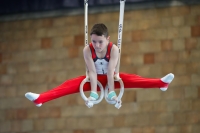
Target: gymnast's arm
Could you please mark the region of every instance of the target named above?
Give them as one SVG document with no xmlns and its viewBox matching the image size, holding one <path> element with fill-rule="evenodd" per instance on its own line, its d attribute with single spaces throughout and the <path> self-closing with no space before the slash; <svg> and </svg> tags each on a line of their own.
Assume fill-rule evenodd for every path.
<svg viewBox="0 0 200 133">
<path fill-rule="evenodd" d="M 114 72 L 118 61 L 119 55 L 119 50 L 117 46 L 115 45 L 113 45 L 111 50 L 109 63 L 108 67 L 107 76 L 108 82 L 108 86 L 110 91 L 114 91 Z"/>
<path fill-rule="evenodd" d="M 91 90 L 97 92 L 97 75 L 93 59 L 92 58 L 91 52 L 89 46 L 85 46 L 83 50 L 83 54 L 87 69 L 88 69 L 88 75 L 90 79 Z"/>
</svg>

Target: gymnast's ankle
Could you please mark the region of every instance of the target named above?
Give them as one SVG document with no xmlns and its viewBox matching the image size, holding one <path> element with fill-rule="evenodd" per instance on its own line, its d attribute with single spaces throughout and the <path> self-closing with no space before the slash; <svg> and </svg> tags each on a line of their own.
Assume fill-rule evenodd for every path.
<svg viewBox="0 0 200 133">
<path fill-rule="evenodd" d="M 174 78 L 174 74 L 170 73 L 168 74 L 162 78 L 161 77 L 161 81 L 165 83 L 170 84 Z M 165 91 L 168 89 L 168 85 L 165 87 L 161 87 L 160 90 Z"/>
<path fill-rule="evenodd" d="M 37 99 L 39 99 L 37 98 L 41 95 L 39 94 L 34 93 L 30 92 L 27 92 L 25 95 L 25 97 L 29 100 L 33 102 Z M 42 106 L 42 103 L 38 103 L 40 104 L 35 103 L 36 106 L 38 107 Z"/>
</svg>

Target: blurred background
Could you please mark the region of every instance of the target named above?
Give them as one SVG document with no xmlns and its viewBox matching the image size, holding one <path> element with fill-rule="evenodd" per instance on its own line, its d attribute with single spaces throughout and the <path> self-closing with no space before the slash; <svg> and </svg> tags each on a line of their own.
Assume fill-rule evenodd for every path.
<svg viewBox="0 0 200 133">
<path fill-rule="evenodd" d="M 68 95 L 46 103 L 39 108 L 23 96 L 27 92 L 41 93 L 51 89 L 72 78 L 85 74 L 85 66 L 83 58 L 82 50 L 84 46 L 84 0 L 20 0 L 16 1 L 12 0 L 1 0 L 0 5 L 0 133 L 106 133 L 200 133 L 200 0 L 192 0 L 188 1 L 184 0 L 126 0 L 124 19 L 123 39 L 120 71 L 122 72 L 138 74 L 144 77 L 160 78 L 171 72 L 175 74 L 175 78 L 165 93 L 156 88 L 148 89 L 139 88 L 126 90 L 122 99 L 122 106 L 119 110 L 104 101 L 90 109 L 86 107 L 83 100 L 79 94 Z M 119 17 L 119 0 L 89 0 L 89 13 L 88 17 L 89 25 L 89 30 L 96 23 L 104 23 L 108 27 L 112 42 L 116 44 L 117 40 Z"/>
</svg>

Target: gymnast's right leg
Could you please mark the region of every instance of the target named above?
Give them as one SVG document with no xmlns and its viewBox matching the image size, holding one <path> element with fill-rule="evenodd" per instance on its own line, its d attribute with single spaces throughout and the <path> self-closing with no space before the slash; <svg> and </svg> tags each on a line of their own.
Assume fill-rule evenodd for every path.
<svg viewBox="0 0 200 133">
<path fill-rule="evenodd" d="M 44 92 L 40 94 L 33 93 L 31 92 L 27 92 L 25 95 L 26 98 L 35 103 L 35 105 L 39 107 L 43 105 L 42 104 L 51 100 L 67 95 L 75 93 L 78 93 L 79 92 L 79 88 L 80 84 L 85 77 L 86 76 L 79 76 L 79 77 L 72 79 L 66 81 L 60 85 L 56 87 L 51 90 Z M 90 87 L 90 83 L 86 83 L 84 86 L 84 91 L 88 91 L 91 90 Z"/>
</svg>

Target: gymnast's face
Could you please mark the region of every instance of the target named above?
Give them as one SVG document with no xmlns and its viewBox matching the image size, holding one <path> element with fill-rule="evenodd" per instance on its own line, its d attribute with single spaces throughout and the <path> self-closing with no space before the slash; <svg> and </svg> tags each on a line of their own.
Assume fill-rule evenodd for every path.
<svg viewBox="0 0 200 133">
<path fill-rule="evenodd" d="M 106 49 L 109 42 L 109 40 L 110 36 L 106 37 L 104 35 L 100 36 L 96 35 L 97 34 L 92 34 L 91 36 L 91 40 L 94 48 L 96 52 L 101 53 L 107 50 L 108 49 Z"/>
</svg>

